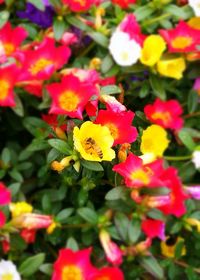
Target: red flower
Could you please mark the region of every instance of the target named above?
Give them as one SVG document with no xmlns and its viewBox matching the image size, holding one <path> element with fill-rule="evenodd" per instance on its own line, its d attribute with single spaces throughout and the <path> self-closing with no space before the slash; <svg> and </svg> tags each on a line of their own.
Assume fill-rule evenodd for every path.
<svg viewBox="0 0 200 280">
<path fill-rule="evenodd" d="M 3 212 L 0 211 L 0 228 L 3 227 L 6 221 L 6 218 Z"/>
<path fill-rule="evenodd" d="M 4 184 L 5 183 L 0 182 L 0 205 L 6 205 L 10 203 L 11 201 L 11 195 L 10 190 L 8 190 Z"/>
<path fill-rule="evenodd" d="M 143 220 L 141 226 L 142 230 L 149 238 L 153 238 L 158 237 L 163 240 L 165 239 L 164 230 L 165 232 L 165 223 L 163 221 L 150 219 L 145 219 L 147 220 Z"/>
<path fill-rule="evenodd" d="M 144 111 L 146 116 L 151 122 L 159 125 L 163 127 L 164 128 L 169 128 L 174 130 L 178 130 L 182 128 L 183 124 L 183 120 L 180 116 L 183 112 L 182 108 L 180 104 L 177 100 L 173 100 L 163 101 L 157 98 L 153 104 L 151 106 L 150 104 L 145 106 Z"/>
<path fill-rule="evenodd" d="M 71 74 L 66 76 L 62 79 L 61 83 L 54 83 L 47 86 L 47 90 L 48 90 L 53 100 L 53 102 L 51 106 L 50 113 L 57 114 L 62 114 L 67 115 L 73 118 L 77 118 L 82 119 L 82 113 L 87 103 L 92 95 L 96 95 L 97 91 L 95 86 L 92 84 L 90 85 L 89 83 L 81 82 L 78 78 Z"/>
<path fill-rule="evenodd" d="M 11 107 L 15 106 L 14 94 L 13 90 L 14 86 L 17 81 L 19 73 L 19 69 L 17 68 L 15 64 L 13 64 L 0 69 L 0 106 L 7 106 Z"/>
<path fill-rule="evenodd" d="M 190 52 L 197 51 L 197 46 L 200 45 L 200 30 L 193 29 L 193 28 L 189 26 L 186 22 L 182 21 L 180 21 L 176 27 L 172 29 L 168 30 L 159 30 L 159 32 L 163 37 L 167 43 L 169 48 L 170 53 L 171 52 Z"/>
<path fill-rule="evenodd" d="M 177 169 L 173 167 L 169 167 L 169 168 L 165 170 L 161 176 L 161 180 L 163 181 L 165 186 L 170 189 L 169 198 L 169 202 L 158 208 L 166 214 L 166 215 L 171 214 L 176 215 L 174 216 L 179 217 L 186 213 L 186 209 L 184 203 L 185 200 L 189 198 L 189 195 L 186 194 L 183 189 L 181 181 L 177 174 Z"/>
<path fill-rule="evenodd" d="M 68 5 L 70 10 L 74 12 L 80 12 L 89 10 L 91 6 L 97 2 L 96 0 L 62 0 L 63 4 L 67 4 Z"/>
<path fill-rule="evenodd" d="M 124 280 L 124 276 L 122 272 L 119 268 L 115 267 L 104 267 L 95 274 L 90 278 L 88 279 L 93 280 Z"/>
<path fill-rule="evenodd" d="M 22 27 L 17 27 L 13 29 L 12 28 L 11 24 L 8 22 L 0 29 L 0 45 L 1 43 L 3 47 L 3 51 L 2 55 L 9 56 L 15 52 L 19 47 L 23 41 L 24 41 L 28 34 L 26 30 Z"/>
<path fill-rule="evenodd" d="M 91 265 L 90 258 L 91 248 L 87 248 L 89 249 L 85 249 L 74 252 L 70 249 L 62 249 L 59 251 L 59 255 L 57 260 L 54 264 L 54 270 L 52 278 L 52 280 L 76 279 L 90 279 L 90 275 L 95 273 L 96 269 Z"/>
<path fill-rule="evenodd" d="M 162 160 L 157 160 L 151 163 L 143 165 L 143 160 L 138 157 L 131 153 L 130 153 L 126 160 L 126 161 L 116 165 L 113 167 L 113 171 L 115 171 L 125 178 L 125 184 L 129 187 L 144 187 L 142 186 L 151 187 L 162 186 L 163 182 L 158 177 L 161 172 L 163 172 Z"/>
<path fill-rule="evenodd" d="M 97 117 L 95 121 L 95 123 L 103 125 L 108 127 L 114 140 L 115 140 L 113 144 L 114 145 L 126 143 L 131 143 L 135 141 L 137 137 L 137 131 L 135 127 L 131 126 L 134 117 L 134 113 L 132 111 L 112 112 L 114 111 L 107 109 L 109 110 L 100 110 Z"/>
<path fill-rule="evenodd" d="M 34 229 L 23 229 L 20 233 L 20 235 L 24 240 L 26 243 L 34 243 L 35 241 L 36 234 L 36 230 Z"/>
<path fill-rule="evenodd" d="M 138 24 L 134 15 L 135 14 L 127 14 L 118 27 L 119 30 L 124 32 L 128 34 L 131 40 L 135 40 L 138 44 L 142 46 L 143 44 L 144 39 L 145 41 L 146 36 L 141 33 L 141 30 L 139 24 Z"/>
<path fill-rule="evenodd" d="M 121 8 L 125 9 L 129 7 L 130 5 L 135 3 L 137 1 L 135 0 L 112 0 L 112 3 L 115 4 L 119 5 Z"/>
<path fill-rule="evenodd" d="M 45 38 L 43 42 L 33 50 L 28 50 L 24 51 L 24 57 L 22 60 L 22 73 L 23 73 L 20 77 L 21 81 L 34 80 L 44 80 L 49 79 L 54 72 L 62 67 L 67 62 L 69 58 L 71 53 L 70 49 L 66 46 L 63 46 L 55 47 L 55 43 L 54 39 L 50 38 Z"/>
</svg>

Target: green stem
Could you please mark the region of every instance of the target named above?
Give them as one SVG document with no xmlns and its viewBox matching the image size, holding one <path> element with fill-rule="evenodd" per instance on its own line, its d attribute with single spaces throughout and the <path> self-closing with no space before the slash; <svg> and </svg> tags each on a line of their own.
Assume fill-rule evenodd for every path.
<svg viewBox="0 0 200 280">
<path fill-rule="evenodd" d="M 150 25 L 157 22 L 161 21 L 171 16 L 171 13 L 167 13 L 165 14 L 164 14 L 160 16 L 154 18 L 144 21 L 145 22 L 141 25 L 145 26 Z"/>
<path fill-rule="evenodd" d="M 185 119 L 193 117 L 198 116 L 200 115 L 200 112 L 196 112 L 183 116 Z"/>
<path fill-rule="evenodd" d="M 62 225 L 62 228 L 83 228 L 91 226 L 91 224 L 87 223 L 83 223 L 85 224 L 74 224 Z"/>
<path fill-rule="evenodd" d="M 171 161 L 181 161 L 190 160 L 192 157 L 192 155 L 188 155 L 186 156 L 173 156 L 175 157 L 171 156 L 164 156 L 164 159 Z"/>
</svg>

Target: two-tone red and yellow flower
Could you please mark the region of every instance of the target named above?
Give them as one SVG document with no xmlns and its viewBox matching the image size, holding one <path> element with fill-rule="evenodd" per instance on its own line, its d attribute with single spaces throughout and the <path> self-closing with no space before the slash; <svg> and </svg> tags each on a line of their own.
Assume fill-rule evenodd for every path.
<svg viewBox="0 0 200 280">
<path fill-rule="evenodd" d="M 13 64 L 0 69 L 0 106 L 7 106 L 11 107 L 15 106 L 14 93 L 13 89 L 18 79 L 19 73 L 20 72 L 18 68 L 17 68 L 15 64 Z"/>
<path fill-rule="evenodd" d="M 49 79 L 54 72 L 62 67 L 66 63 L 67 63 L 71 53 L 70 49 L 66 46 L 61 46 L 55 47 L 55 40 L 47 37 L 34 49 L 28 49 L 23 52 L 23 58 L 21 59 L 22 67 L 22 73 L 20 77 L 20 81 L 39 80 L 44 80 Z"/>
<path fill-rule="evenodd" d="M 61 83 L 54 83 L 47 86 L 47 90 L 48 90 L 51 96 L 53 101 L 49 113 L 56 114 L 62 114 L 70 116 L 72 118 L 77 118 L 82 119 L 82 113 L 87 103 L 91 97 L 97 93 L 96 88 L 94 85 L 88 83 L 82 82 L 75 76 L 71 74 L 63 77 Z"/>
<path fill-rule="evenodd" d="M 183 112 L 182 108 L 180 104 L 177 100 L 173 100 L 163 101 L 161 99 L 157 98 L 153 104 L 149 104 L 144 107 L 144 111 L 146 116 L 151 122 L 161 126 L 164 128 L 168 128 L 174 130 L 178 130 L 182 128 L 183 124 L 183 119 L 180 117 Z"/>
<path fill-rule="evenodd" d="M 54 268 L 52 279 L 53 280 L 59 280 L 72 279 L 81 280 L 86 279 L 90 279 L 90 275 L 91 275 L 95 274 L 96 270 L 96 268 L 91 264 L 90 260 L 91 248 L 86 249 L 80 250 L 75 252 L 70 249 L 60 249 L 58 258 L 54 264 L 53 268 Z"/>
<path fill-rule="evenodd" d="M 122 162 L 118 164 L 113 167 L 113 171 L 117 172 L 118 173 L 122 176 L 124 177 L 125 183 L 127 187 L 137 188 L 138 187 L 153 187 L 162 186 L 163 184 L 161 180 L 160 180 L 158 176 L 163 171 L 162 160 L 157 160 L 151 163 L 147 164 L 143 164 L 143 160 L 137 156 L 131 153 L 130 153 L 126 160 L 127 161 Z"/>
<path fill-rule="evenodd" d="M 18 50 L 21 44 L 26 38 L 28 34 L 26 30 L 22 27 L 11 28 L 13 27 L 11 25 L 8 21 L 0 30 L 0 44 L 2 48 L 1 49 L 0 56 L 4 55 L 7 57 L 11 55 Z"/>
<path fill-rule="evenodd" d="M 71 11 L 75 12 L 79 12 L 88 11 L 91 7 L 92 5 L 96 4 L 97 1 L 95 0 L 62 0 L 62 3 L 67 5 Z"/>
<path fill-rule="evenodd" d="M 108 127 L 114 140 L 114 145 L 127 143 L 131 143 L 135 141 L 137 137 L 137 131 L 135 127 L 131 126 L 134 117 L 134 113 L 131 111 L 114 112 L 114 111 L 107 109 L 109 110 L 100 110 L 97 117 L 95 121 L 95 123 L 103 125 Z"/>
<path fill-rule="evenodd" d="M 167 29 L 159 30 L 160 35 L 164 38 L 168 45 L 169 51 L 170 52 L 178 52 L 176 53 L 185 52 L 192 52 L 197 51 L 197 46 L 200 45 L 200 31 L 196 29 L 194 29 L 187 23 L 181 20 L 174 29 L 165 30 Z"/>
</svg>

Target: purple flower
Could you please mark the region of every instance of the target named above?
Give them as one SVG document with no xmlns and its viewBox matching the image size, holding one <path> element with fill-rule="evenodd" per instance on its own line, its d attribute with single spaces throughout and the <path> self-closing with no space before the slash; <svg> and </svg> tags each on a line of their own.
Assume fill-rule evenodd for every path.
<svg viewBox="0 0 200 280">
<path fill-rule="evenodd" d="M 43 2 L 45 6 L 45 11 L 41 11 L 36 8 L 35 6 L 30 3 L 27 3 L 26 6 L 26 10 L 17 12 L 17 16 L 18 16 L 21 18 L 26 18 L 30 20 L 32 22 L 36 24 L 42 28 L 47 28 L 51 26 L 53 21 L 53 17 L 55 13 L 52 6 L 49 4 L 48 0 L 43 0 Z"/>
</svg>

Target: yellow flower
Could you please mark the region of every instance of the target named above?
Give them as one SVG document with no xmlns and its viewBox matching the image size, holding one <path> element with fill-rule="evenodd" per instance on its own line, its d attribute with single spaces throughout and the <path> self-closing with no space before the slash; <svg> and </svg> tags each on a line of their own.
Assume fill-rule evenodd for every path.
<svg viewBox="0 0 200 280">
<path fill-rule="evenodd" d="M 53 221 L 52 223 L 46 230 L 48 234 L 52 234 L 53 232 L 56 228 L 56 227 L 60 227 L 61 226 L 60 223 L 55 222 Z"/>
<path fill-rule="evenodd" d="M 113 144 L 114 140 L 109 130 L 106 126 L 102 126 L 99 124 L 93 124 L 92 122 L 88 121 L 81 125 L 80 129 L 77 127 L 74 128 L 73 135 L 75 149 L 78 151 L 85 160 L 96 161 L 102 162 L 103 160 L 110 161 L 114 158 L 115 158 L 115 153 L 113 149 L 111 149 L 111 148 Z"/>
<path fill-rule="evenodd" d="M 11 203 L 9 206 L 13 218 L 20 216 L 21 214 L 30 213 L 33 211 L 33 207 L 29 204 L 23 201 L 24 202 Z"/>
<path fill-rule="evenodd" d="M 181 241 L 183 241 L 185 240 L 181 237 L 175 238 L 177 237 L 170 237 L 168 236 L 165 241 L 162 241 L 160 245 L 161 245 L 161 251 L 163 255 L 169 258 L 173 258 L 175 255 L 176 248 L 177 244 Z M 186 250 L 185 246 L 182 247 L 181 256 L 187 255 L 186 254 Z"/>
<path fill-rule="evenodd" d="M 187 22 L 189 26 L 195 29 L 200 30 L 200 17 L 193 17 Z"/>
<path fill-rule="evenodd" d="M 140 148 L 142 153 L 145 154 L 154 154 L 155 157 L 161 157 L 168 146 L 169 142 L 169 141 L 167 138 L 167 134 L 165 130 L 161 126 L 157 125 L 152 125 L 147 128 L 147 129 L 143 131 L 142 137 L 141 141 L 142 140 Z"/>
<path fill-rule="evenodd" d="M 144 65 L 152 66 L 156 64 L 159 60 L 161 58 L 162 54 L 166 48 L 166 44 L 163 38 L 159 35 L 150 35 L 145 39 L 143 48 L 141 53 L 141 57 L 140 59 L 141 63 L 146 64 Z"/>
<path fill-rule="evenodd" d="M 181 79 L 183 75 L 182 74 L 183 72 L 186 68 L 185 60 L 181 57 L 177 58 L 173 58 L 160 60 L 157 64 L 157 69 L 160 74 L 164 76 L 173 78 L 177 79 Z"/>
<path fill-rule="evenodd" d="M 200 221 L 194 218 L 189 218 L 185 219 L 185 220 L 187 224 L 188 225 L 197 227 L 196 228 L 198 233 L 199 232 L 200 234 Z"/>
</svg>

